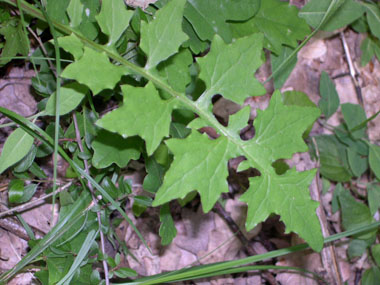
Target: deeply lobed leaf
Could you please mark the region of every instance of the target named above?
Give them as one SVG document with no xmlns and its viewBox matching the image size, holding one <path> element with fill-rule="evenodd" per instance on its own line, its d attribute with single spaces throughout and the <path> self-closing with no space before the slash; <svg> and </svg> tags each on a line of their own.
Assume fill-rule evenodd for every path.
<svg viewBox="0 0 380 285">
<path fill-rule="evenodd" d="M 158 146 L 163 138 L 169 135 L 169 130 L 171 119 L 171 113 L 173 108 L 173 104 L 166 102 L 160 98 L 159 94 L 152 83 L 148 83 L 148 85 L 143 88 L 130 86 L 122 86 L 122 90 L 124 95 L 124 102 L 123 106 L 107 114 L 97 121 L 97 125 L 112 132 L 115 132 L 124 137 L 138 135 L 146 141 L 146 146 L 148 154 L 151 155 Z"/>
<path fill-rule="evenodd" d="M 181 44 L 187 40 L 188 36 L 181 30 L 181 25 L 183 18 L 183 11 L 186 0 L 177 0 L 170 2 L 157 12 L 154 20 L 149 23 L 142 22 L 141 33 L 141 40 L 140 47 L 148 55 L 148 60 L 146 64 L 146 69 L 150 69 L 154 67 L 159 63 L 177 52 Z"/>
</svg>

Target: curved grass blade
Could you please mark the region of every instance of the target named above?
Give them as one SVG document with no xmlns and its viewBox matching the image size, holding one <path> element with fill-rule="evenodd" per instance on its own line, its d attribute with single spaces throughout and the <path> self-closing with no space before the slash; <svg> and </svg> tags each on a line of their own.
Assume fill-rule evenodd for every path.
<svg viewBox="0 0 380 285">
<path fill-rule="evenodd" d="M 91 247 L 97 236 L 99 231 L 91 230 L 87 235 L 85 240 L 82 245 L 82 246 L 77 255 L 68 272 L 56 285 L 69 284 L 74 275 L 76 270 L 79 268 L 83 260 L 86 258 L 87 254 Z"/>
<path fill-rule="evenodd" d="M 300 45 L 295 49 L 293 51 L 277 68 L 275 71 L 272 71 L 272 74 L 268 77 L 264 83 L 266 83 L 280 72 L 284 68 L 290 63 L 294 56 L 296 56 L 300 49 L 304 47 L 309 41 L 320 29 L 334 13 L 335 13 L 342 3 L 342 1 L 340 0 L 332 0 L 326 12 L 318 25 L 307 37 L 304 41 L 302 41 Z"/>
<path fill-rule="evenodd" d="M 33 261 L 39 255 L 53 243 L 57 240 L 66 232 L 70 229 L 70 227 L 77 223 L 79 219 L 85 215 L 94 205 L 90 200 L 90 193 L 86 191 L 82 194 L 74 204 L 71 212 L 56 224 L 42 240 L 28 252 L 15 267 L 0 276 L 0 282 L 6 282 L 27 265 Z M 87 203 L 86 207 L 83 206 Z"/>
<path fill-rule="evenodd" d="M 60 122 L 60 106 L 61 74 L 61 70 L 60 51 L 55 28 L 47 12 L 42 0 L 41 1 L 41 9 L 44 16 L 48 24 L 51 33 L 53 37 L 54 46 L 56 62 L 56 70 L 55 74 L 56 78 L 55 104 L 55 120 L 54 141 L 53 164 L 53 193 L 55 193 L 57 189 L 57 175 L 58 151 L 59 132 Z M 55 203 L 56 199 L 56 195 L 53 195 L 52 200 L 52 213 L 54 213 Z M 20 0 L 17 0 L 18 6 L 21 7 Z M 40 4 L 35 0 L 36 5 Z"/>
<path fill-rule="evenodd" d="M 127 221 L 151 254 L 151 251 L 147 243 L 141 234 L 132 221 L 126 214 L 116 201 L 110 196 L 104 188 L 103 188 L 72 160 L 60 146 L 58 146 L 58 152 L 69 164 L 79 175 L 77 176 L 81 177 L 81 176 L 88 180 L 102 195 L 106 200 L 106 201 L 111 203 L 111 204 Z M 3 107 L 0 107 L 0 113 L 1 113 L 9 118 L 19 125 L 23 129 L 32 136 L 39 140 L 52 146 L 54 142 L 52 138 L 44 131 L 33 123 L 29 121 L 25 118 Z"/>
<path fill-rule="evenodd" d="M 251 266 L 243 266 L 229 269 L 220 271 L 221 272 L 215 272 L 208 274 L 196 276 L 196 277 L 179 280 L 177 282 L 184 281 L 198 279 L 200 279 L 222 275 L 240 273 L 252 271 L 275 270 L 294 271 L 294 273 L 302 274 L 303 275 L 308 274 L 312 276 L 308 277 L 317 280 L 319 280 L 327 284 L 327 281 L 325 280 L 317 274 L 313 272 L 306 270 L 302 268 L 287 266 L 264 265 L 255 265 Z"/>
<path fill-rule="evenodd" d="M 155 284 L 161 284 L 167 282 L 175 282 L 179 280 L 191 279 L 197 276 L 201 276 L 209 274 L 208 277 L 220 275 L 223 271 L 232 269 L 232 268 L 256 262 L 278 257 L 308 249 L 308 245 L 304 243 L 284 249 L 275 250 L 270 252 L 241 259 L 204 265 L 173 271 L 168 273 L 164 273 L 151 276 L 124 283 L 119 283 L 120 285 Z M 360 233 L 367 232 L 380 227 L 380 222 L 377 222 L 330 236 L 324 239 L 324 245 L 340 239 Z"/>
</svg>

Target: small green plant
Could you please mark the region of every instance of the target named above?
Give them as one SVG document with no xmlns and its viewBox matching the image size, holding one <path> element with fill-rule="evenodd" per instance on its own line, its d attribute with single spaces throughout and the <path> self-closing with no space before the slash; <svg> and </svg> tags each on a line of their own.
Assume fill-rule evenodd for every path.
<svg viewBox="0 0 380 285">
<path fill-rule="evenodd" d="M 254 168 L 260 174 L 249 179 L 249 187 L 240 199 L 248 205 L 246 227 L 248 231 L 273 214 L 279 215 L 287 231 L 297 233 L 307 244 L 244 259 L 134 280 L 130 284 L 157 284 L 251 270 L 277 269 L 281 267 L 239 266 L 311 247 L 315 251 L 321 251 L 325 243 L 356 233 L 350 244 L 352 256 L 361 255 L 370 245 L 375 260 L 379 259 L 377 245 L 373 245 L 379 223 L 373 221 L 373 214 L 379 209 L 380 148 L 367 140 L 365 130 L 368 120 L 361 106 L 349 104 L 341 105 L 345 123 L 334 129 L 334 135 L 316 137 L 307 141 L 320 161 L 322 177 L 345 184 L 371 170 L 375 175 L 370 182 L 369 207 L 356 201 L 339 183 L 334 195 L 335 210 L 341 209 L 343 224 L 347 232 L 323 238 L 316 210 L 318 203 L 310 198 L 308 188 L 317 173 L 316 169 L 300 172 L 290 169 L 281 174 L 275 169 L 275 162 L 292 157 L 295 153 L 309 151 L 305 141 L 313 124 L 322 114 L 326 120 L 339 108 L 339 99 L 326 73 L 322 75 L 319 107 L 308 101 L 307 96 L 295 96 L 274 91 L 267 109 L 258 111 L 253 123 L 255 134 L 251 140 L 243 140 L 239 132 L 249 124 L 251 108 L 242 104 L 248 97 L 265 95 L 266 90 L 254 75 L 265 59 L 265 48 L 270 54 L 275 89 L 282 86 L 296 63 L 296 54 L 320 29 L 330 31 L 352 24 L 354 29 L 370 33 L 362 46 L 363 51 L 362 64 L 368 63 L 375 54 L 379 58 L 380 7 L 374 3 L 340 0 L 311 1 L 299 12 L 297 8 L 279 0 L 202 1 L 160 0 L 144 10 L 127 7 L 123 1 L 87 0 L 43 1 L 33 4 L 23 1 L 2 0 L 0 33 L 4 38 L 0 62 L 3 66 L 19 56 L 30 60 L 37 72 L 31 83 L 40 100 L 39 113 L 28 119 L 0 106 L 0 112 L 19 126 L 6 140 L 0 159 L 0 174 L 9 168 L 15 178 L 9 183 L 9 202 L 15 205 L 28 202 L 37 190 L 37 183 L 24 185 L 24 181 L 47 179 L 47 175 L 37 163 L 38 158 L 53 156 L 54 162 L 52 195 L 54 203 L 58 194 L 60 207 L 59 222 L 43 239 L 37 241 L 31 235 L 30 251 L 16 267 L 0 276 L 0 281 L 6 282 L 30 263 L 41 262 L 40 270 L 35 275 L 42 284 L 109 284 L 110 279 L 119 281 L 138 276 L 136 272 L 120 265 L 120 253 L 129 254 L 125 247 L 113 258 L 104 253 L 104 239 L 114 243 L 119 240 L 114 230 L 121 220 L 110 220 L 111 214 L 116 211 L 127 220 L 147 247 L 144 239 L 125 212 L 125 201 L 133 198 L 132 213 L 138 218 L 148 207 L 160 207 L 160 234 L 163 246 L 169 244 L 177 234 L 168 203 L 179 198 L 184 204 L 199 194 L 204 212 L 209 212 L 227 190 L 228 160 L 242 156 L 246 159 L 239 164 L 238 171 Z M 124 179 L 123 171 L 132 161 L 141 159 L 147 172 L 143 185 L 146 194 L 134 195 L 130 181 Z M 240 106 L 239 111 L 229 116 L 227 125 L 220 123 L 213 113 L 212 99 L 218 94 Z M 66 192 L 58 190 L 57 171 L 58 154 L 70 164 L 65 177 L 73 179 Z M 52 36 L 29 56 L 30 45 L 26 27 L 39 34 L 48 32 Z M 214 139 L 200 129 L 211 128 L 218 134 Z M 356 209 L 360 219 L 353 221 L 350 209 Z M 93 268 L 100 262 L 103 268 L 103 275 Z M 47 123 L 41 129 L 35 122 L 37 118 Z M 10 12 L 10 7 L 18 9 L 18 17 Z M 377 274 L 377 266 L 367 274 Z M 373 230 L 368 233 L 360 235 L 364 230 Z M 111 112 L 103 106 L 112 106 Z"/>
</svg>

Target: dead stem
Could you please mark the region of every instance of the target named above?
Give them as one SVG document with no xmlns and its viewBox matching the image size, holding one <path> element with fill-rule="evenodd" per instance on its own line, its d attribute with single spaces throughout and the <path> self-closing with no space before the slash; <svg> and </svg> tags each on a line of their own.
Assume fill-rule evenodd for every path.
<svg viewBox="0 0 380 285">
<path fill-rule="evenodd" d="M 229 214 L 223 207 L 220 203 L 217 202 L 214 207 L 213 210 L 214 211 L 225 221 L 232 232 L 236 234 L 236 236 L 242 244 L 247 255 L 251 256 L 256 255 L 257 255 L 257 252 L 250 246 L 249 241 L 244 235 L 241 231 L 239 227 Z M 273 276 L 271 272 L 265 271 L 263 273 L 264 280 L 265 279 L 272 285 L 277 284 L 275 277 Z"/>
<path fill-rule="evenodd" d="M 5 211 L 0 212 L 0 218 L 11 214 L 17 212 L 21 212 L 40 205 L 44 203 L 45 203 L 44 200 L 52 196 L 68 189 L 71 184 L 71 182 L 68 183 L 57 189 L 57 191 L 53 192 L 50 193 L 39 198 L 23 204 L 21 205 Z"/>
<path fill-rule="evenodd" d="M 359 83 L 357 79 L 358 75 L 358 74 L 355 69 L 351 56 L 343 31 L 341 32 L 340 33 L 340 37 L 342 41 L 343 46 L 346 58 L 348 63 L 350 75 L 354 84 L 357 97 L 358 100 L 360 105 L 363 107 L 365 107 L 364 106 L 361 89 Z"/>
<path fill-rule="evenodd" d="M 330 235 L 327 225 L 327 219 L 323 207 L 320 196 L 321 190 L 321 182 L 319 174 L 320 161 L 319 160 L 319 150 L 315 139 L 313 136 L 312 141 L 316 150 L 317 164 L 316 166 L 317 170 L 317 174 L 311 186 L 311 195 L 312 199 L 319 202 L 319 206 L 316 212 L 320 222 L 323 236 L 326 237 Z M 322 249 L 321 254 L 322 263 L 327 272 L 328 278 L 332 284 L 340 285 L 343 284 L 340 272 L 336 258 L 335 249 L 334 245 L 332 244 L 327 246 Z"/>
</svg>

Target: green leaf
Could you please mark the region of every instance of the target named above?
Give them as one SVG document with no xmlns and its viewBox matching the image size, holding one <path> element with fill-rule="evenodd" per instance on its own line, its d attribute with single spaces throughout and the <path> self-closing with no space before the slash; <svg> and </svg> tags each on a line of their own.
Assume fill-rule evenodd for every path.
<svg viewBox="0 0 380 285">
<path fill-rule="evenodd" d="M 150 69 L 154 67 L 159 63 L 177 52 L 181 44 L 189 38 L 182 30 L 183 11 L 186 0 L 177 0 L 175 1 L 171 1 L 167 4 L 155 14 L 155 19 L 149 23 L 141 22 L 141 38 L 140 47 L 148 55 L 148 60 L 145 68 Z"/>
<path fill-rule="evenodd" d="M 2 22 L 2 26 L 0 29 L 0 34 L 4 36 L 5 40 L 5 44 L 2 49 L 1 58 L 7 57 L 12 57 L 18 54 L 25 56 L 27 56 L 29 51 L 29 45 L 27 39 L 27 35 L 25 35 L 23 29 L 21 21 L 19 22 L 12 21 L 8 21 L 8 22 L 4 24 Z M 0 65 L 4 65 L 12 60 L 10 59 L 0 59 Z"/>
<path fill-rule="evenodd" d="M 293 59 L 286 66 L 281 72 L 274 76 L 274 88 L 276 89 L 280 89 L 286 81 L 294 68 L 297 62 L 297 57 L 293 57 Z M 278 56 L 272 53 L 271 54 L 270 56 L 271 60 L 271 64 L 272 70 L 277 70 L 277 69 L 289 56 L 294 50 L 294 49 L 284 46 L 280 51 L 279 55 Z"/>
<path fill-rule="evenodd" d="M 152 70 L 152 74 L 157 73 L 159 77 L 163 78 L 174 90 L 185 93 L 186 87 L 190 82 L 191 78 L 189 72 L 189 67 L 193 61 L 191 53 L 188 49 L 183 49 L 178 53 L 172 56 L 167 60 L 163 62 L 158 65 L 156 70 Z"/>
<path fill-rule="evenodd" d="M 18 203 L 21 199 L 23 195 L 24 191 L 24 184 L 23 180 L 15 179 L 11 181 L 8 186 L 8 198 L 10 203 Z"/>
<path fill-rule="evenodd" d="M 138 135 L 146 141 L 146 146 L 148 155 L 151 155 L 158 146 L 163 138 L 169 135 L 169 130 L 171 119 L 171 115 L 173 104 L 163 101 L 152 83 L 148 83 L 144 88 L 129 86 L 122 86 L 122 90 L 124 95 L 124 104 L 117 109 L 108 113 L 96 122 L 97 125 L 109 131 L 117 133 L 125 137 Z"/>
<path fill-rule="evenodd" d="M 364 156 L 363 158 L 360 154 L 359 154 L 352 148 L 347 148 L 346 151 L 347 151 L 347 155 L 348 161 L 350 168 L 355 176 L 357 177 L 361 177 L 361 176 L 368 168 L 368 158 Z"/>
<path fill-rule="evenodd" d="M 174 138 L 184 138 L 190 134 L 191 130 L 187 128 L 186 127 L 185 125 L 180 123 L 177 123 L 173 122 L 175 123 L 171 123 L 170 128 L 170 135 Z"/>
<path fill-rule="evenodd" d="M 368 245 L 366 241 L 357 239 L 354 239 L 350 241 L 349 246 L 347 252 L 350 259 L 351 259 L 355 257 L 361 257 L 368 247 Z"/>
<path fill-rule="evenodd" d="M 229 143 L 227 139 L 221 137 L 215 140 L 210 140 L 206 134 L 201 134 L 194 130 L 189 136 L 184 139 L 170 139 L 165 142 L 174 155 L 174 160 L 165 176 L 163 184 L 158 191 L 153 205 L 157 206 L 178 198 L 184 198 L 187 194 L 193 190 L 197 190 L 200 194 L 204 211 L 209 212 L 218 199 L 221 193 L 228 192 L 228 187 L 226 179 L 228 175 L 228 171 L 227 166 L 228 160 L 234 157 L 233 149 L 233 145 Z M 207 179 L 201 179 L 201 177 L 210 177 Z"/>
<path fill-rule="evenodd" d="M 143 189 L 149 192 L 153 193 L 157 192 L 157 191 L 162 184 L 165 171 L 164 167 L 158 163 L 157 162 L 154 158 L 155 157 L 150 157 L 146 160 L 145 164 L 147 175 L 144 179 L 143 184 Z"/>
<path fill-rule="evenodd" d="M 94 155 L 92 161 L 93 165 L 97 168 L 105 168 L 109 166 L 113 163 L 117 164 L 120 168 L 124 168 L 128 164 L 131 159 L 135 160 L 139 158 L 140 154 L 140 140 L 136 138 L 131 138 L 123 139 L 120 135 L 101 130 L 93 141 L 92 143 L 92 147 L 94 150 Z"/>
<path fill-rule="evenodd" d="M 70 19 L 70 26 L 73 27 L 79 26 L 82 21 L 82 16 L 84 8 L 84 5 L 80 2 L 82 1 L 75 0 L 71 0 L 70 3 L 67 8 L 67 13 Z"/>
<path fill-rule="evenodd" d="M 76 82 L 72 82 L 65 85 L 61 87 L 60 92 L 60 98 L 59 115 L 64 115 L 74 110 L 81 102 L 86 95 L 88 91 L 87 87 Z M 47 102 L 44 114 L 51 116 L 56 116 L 56 109 L 55 111 L 56 104 L 56 92 L 54 92 L 49 98 Z"/>
<path fill-rule="evenodd" d="M 334 14 L 333 16 L 329 18 L 325 24 L 321 28 L 322 30 L 327 31 L 333 31 L 348 25 L 353 22 L 359 18 L 363 15 L 364 11 L 363 7 L 357 2 L 353 0 L 338 0 L 340 6 Z M 299 16 L 305 19 L 310 26 L 316 28 L 321 21 L 327 11 L 328 8 L 331 3 L 331 0 L 311 0 L 304 6 L 299 14 Z"/>
<path fill-rule="evenodd" d="M 175 237 L 177 235 L 177 231 L 172 217 L 170 211 L 169 205 L 168 203 L 161 206 L 160 211 L 160 218 L 161 226 L 160 224 L 159 234 L 161 238 L 161 244 L 164 245 L 169 245 Z"/>
<path fill-rule="evenodd" d="M 116 66 L 110 63 L 108 57 L 104 52 L 100 53 L 93 50 L 91 48 L 85 47 L 83 56 L 77 61 L 67 66 L 64 70 L 61 75 L 66 78 L 73 79 L 79 82 L 79 83 L 87 85 L 91 89 L 95 95 L 104 89 L 110 89 L 114 88 L 115 84 L 119 81 L 122 75 L 126 75 L 128 72 L 126 68 L 122 66 Z"/>
<path fill-rule="evenodd" d="M 232 40 L 232 32 L 227 22 L 228 20 L 237 21 L 241 21 L 246 20 L 256 14 L 260 6 L 260 0 L 237 0 L 233 1 L 227 0 L 210 1 L 196 0 L 188 0 L 185 8 L 184 15 L 190 23 L 201 40 L 212 40 L 215 34 L 219 35 L 225 42 L 230 43 Z"/>
<path fill-rule="evenodd" d="M 184 18 L 182 27 L 183 31 L 187 34 L 189 38 L 182 46 L 186 48 L 187 47 L 189 47 L 194 54 L 198 54 L 204 51 L 205 51 L 208 46 L 208 44 L 206 41 L 202 41 L 198 36 L 194 30 L 192 26 L 186 18 Z"/>
<path fill-rule="evenodd" d="M 4 172 L 7 168 L 13 165 L 18 162 L 27 155 L 33 145 L 33 141 L 34 141 L 33 137 L 28 134 L 20 128 L 18 128 L 6 139 L 0 158 L 0 174 Z"/>
<path fill-rule="evenodd" d="M 254 78 L 254 73 L 258 67 L 262 64 L 261 56 L 262 42 L 263 40 L 262 35 L 256 34 L 251 36 L 239 39 L 228 45 L 216 34 L 212 43 L 210 52 L 204 57 L 197 59 L 201 70 L 199 77 L 205 82 L 207 90 L 198 100 L 199 104 L 202 108 L 206 109 L 210 102 L 212 97 L 216 94 L 220 94 L 225 98 L 235 102 L 239 104 L 243 104 L 244 100 L 247 96 L 256 96 L 265 94 L 265 90 L 258 80 Z"/>
<path fill-rule="evenodd" d="M 322 193 L 323 195 L 327 193 L 328 193 L 329 189 L 330 189 L 331 185 L 330 181 L 328 179 L 322 178 Z"/>
<path fill-rule="evenodd" d="M 35 158 L 37 152 L 37 148 L 34 146 L 33 145 L 31 149 L 28 153 L 20 162 L 16 164 L 13 170 L 19 173 L 27 171 L 31 166 L 32 165 Z"/>
<path fill-rule="evenodd" d="M 339 196 L 342 191 L 346 191 L 344 187 L 343 187 L 341 183 L 338 183 L 335 188 L 333 194 L 333 196 L 331 204 L 332 208 L 332 213 L 335 214 L 340 208 L 339 200 Z"/>
<path fill-rule="evenodd" d="M 58 39 L 59 46 L 65 50 L 73 55 L 75 60 L 77 61 L 82 57 L 84 45 L 83 44 L 80 40 L 75 34 L 71 34 L 70 36 L 60 37 Z"/>
<path fill-rule="evenodd" d="M 325 115 L 326 119 L 330 118 L 337 110 L 339 106 L 340 102 L 338 94 L 336 90 L 335 85 L 328 75 L 324 70 L 321 75 L 320 81 L 320 85 L 319 87 L 321 99 L 320 99 L 318 104 L 323 114 Z"/>
<path fill-rule="evenodd" d="M 318 204 L 310 199 L 308 192 L 308 185 L 314 177 L 316 171 L 297 172 L 293 169 L 280 176 L 275 173 L 271 163 L 278 159 L 291 157 L 296 151 L 306 151 L 307 147 L 302 139 L 302 135 L 305 130 L 319 115 L 319 109 L 295 106 L 284 106 L 280 93 L 276 92 L 272 97 L 269 107 L 264 111 L 258 110 L 258 115 L 255 121 L 256 137 L 249 141 L 242 141 L 239 135 L 240 129 L 244 127 L 249 117 L 246 107 L 230 117 L 230 125 L 226 131 L 229 137 L 221 136 L 214 140 L 210 140 L 206 134 L 201 134 L 194 130 L 186 139 L 170 139 L 165 142 L 175 157 L 170 168 L 166 173 L 163 184 L 157 193 L 153 205 L 157 206 L 177 198 L 183 198 L 193 190 L 197 190 L 200 195 L 204 212 L 210 211 L 222 192 L 228 192 L 227 178 L 228 174 L 227 164 L 229 159 L 242 155 L 247 157 L 242 170 L 251 167 L 257 168 L 262 176 L 251 179 L 251 186 L 241 199 L 248 204 L 247 228 L 251 229 L 260 222 L 264 220 L 272 213 L 279 214 L 286 225 L 288 231 L 294 231 L 301 235 L 315 250 L 320 250 L 322 245 L 322 236 L 319 229 L 319 223 L 314 212 Z M 197 120 L 191 126 L 198 127 L 203 124 Z M 287 208 L 288 202 L 293 206 Z"/>
<path fill-rule="evenodd" d="M 369 151 L 369 147 L 368 146 L 364 141 L 360 140 L 356 140 L 352 138 L 346 124 L 341 124 L 341 125 L 335 128 L 334 131 L 336 137 L 344 146 L 348 146 L 350 147 L 358 153 L 363 156 L 368 156 Z"/>
<path fill-rule="evenodd" d="M 49 275 L 49 284 L 56 284 L 68 271 L 73 261 L 73 257 L 72 256 L 69 256 L 65 257 L 55 257 L 47 258 L 46 262 L 47 264 Z"/>
<path fill-rule="evenodd" d="M 372 216 L 373 216 L 380 207 L 380 186 L 379 186 L 375 184 L 370 184 L 367 189 L 368 197 L 369 198 L 367 198 L 370 211 Z"/>
<path fill-rule="evenodd" d="M 124 1 L 102 1 L 101 11 L 96 17 L 96 18 L 103 33 L 109 37 L 107 45 L 110 46 L 114 45 L 129 25 L 129 22 L 132 17 L 134 13 L 132 10 L 127 10 Z"/>
<path fill-rule="evenodd" d="M 281 215 L 281 219 L 285 224 L 287 233 L 292 231 L 297 233 L 304 239 L 305 239 L 314 250 L 322 250 L 322 236 L 319 232 L 319 223 L 315 215 L 316 208 L 318 207 L 318 203 L 309 199 L 308 187 L 315 176 L 316 170 L 299 172 L 292 168 L 283 175 L 274 178 L 261 176 L 250 179 L 250 188 L 240 199 L 248 203 L 247 229 L 252 229 L 261 221 L 265 220 L 272 212 Z"/>
<path fill-rule="evenodd" d="M 376 145 L 372 144 L 370 144 L 369 149 L 369 164 L 371 169 L 374 173 L 378 180 L 380 180 L 380 147 Z"/>
<path fill-rule="evenodd" d="M 341 207 L 342 219 L 342 224 L 346 231 L 348 230 L 371 224 L 374 220 L 370 212 L 369 208 L 365 205 L 357 201 L 353 198 L 348 190 L 343 190 L 339 195 L 339 202 Z M 360 235 L 358 238 L 363 240 L 368 239 L 372 237 L 376 234 L 376 231 L 372 231 L 365 234 Z"/>
<path fill-rule="evenodd" d="M 346 103 L 341 105 L 341 108 L 344 119 L 353 138 L 357 139 L 359 138 L 363 138 L 365 135 L 366 129 L 366 125 L 365 125 L 361 128 L 355 131 L 351 132 L 352 129 L 359 125 L 367 119 L 364 109 L 360 105 L 356 104 Z"/>
<path fill-rule="evenodd" d="M 133 214 L 137 217 L 138 217 L 149 207 L 151 207 L 152 199 L 152 198 L 145 196 L 135 196 L 134 198 L 134 202 L 132 208 Z"/>
<path fill-rule="evenodd" d="M 86 257 L 90 249 L 98 234 L 98 231 L 92 230 L 87 234 L 87 235 L 85 240 L 83 242 L 80 250 L 66 275 L 57 283 L 57 285 L 66 284 L 66 280 L 69 284 L 71 279 L 72 279 L 75 272 L 81 265 L 83 261 Z"/>
<path fill-rule="evenodd" d="M 350 25 L 350 26 L 355 32 L 360 33 L 365 33 L 369 31 L 368 23 L 367 22 L 364 15 L 362 16 Z"/>
<path fill-rule="evenodd" d="M 380 9 L 377 5 L 368 3 L 365 3 L 361 2 L 361 6 L 362 5 L 365 7 L 367 19 L 368 24 L 371 31 L 373 35 L 375 35 L 379 40 L 380 38 Z"/>
<path fill-rule="evenodd" d="M 22 197 L 16 202 L 18 203 L 23 203 L 27 202 L 32 198 L 36 191 L 38 185 L 36 184 L 31 183 L 31 184 L 26 185 L 24 189 Z"/>
<path fill-rule="evenodd" d="M 307 94 L 304 93 L 299 91 L 287 91 L 282 94 L 283 99 L 283 103 L 286 105 L 293 105 L 307 107 L 312 107 L 317 108 L 317 107 L 313 101 L 311 101 Z"/>
<path fill-rule="evenodd" d="M 319 151 L 320 155 L 320 171 L 323 176 L 331 180 L 339 182 L 343 182 L 350 181 L 352 176 L 349 170 L 346 152 L 346 147 L 339 142 L 334 136 L 328 135 L 321 135 L 315 137 Z"/>
<path fill-rule="evenodd" d="M 298 9 L 288 3 L 277 0 L 263 0 L 261 2 L 260 9 L 256 15 L 245 23 L 232 23 L 231 25 L 234 31 L 234 36 L 239 37 L 248 35 L 259 32 L 264 34 L 265 40 L 265 47 L 277 54 L 280 54 L 284 45 L 296 48 L 299 40 L 303 40 L 308 34 L 310 30 L 304 19 L 298 17 Z"/>
<path fill-rule="evenodd" d="M 374 258 L 377 265 L 378 266 L 380 266 L 380 244 L 376 244 L 371 247 L 372 256 L 374 257 Z"/>
<path fill-rule="evenodd" d="M 107 175 L 103 180 L 102 179 L 101 185 L 106 191 L 113 199 L 117 199 L 120 195 L 121 194 L 125 194 L 120 192 L 122 192 L 122 189 L 118 189 L 112 181 Z"/>
<path fill-rule="evenodd" d="M 68 24 L 69 20 L 67 15 L 66 14 L 66 13 L 70 0 L 60 0 L 62 1 L 48 0 L 46 6 L 47 13 L 51 19 L 56 21 L 59 23 L 64 24 Z"/>
<path fill-rule="evenodd" d="M 137 275 L 136 271 L 133 270 L 129 268 L 123 267 L 121 268 L 120 268 L 115 271 L 114 270 L 115 275 L 119 277 L 119 278 L 123 278 L 136 277 Z"/>
<path fill-rule="evenodd" d="M 366 37 L 362 42 L 360 48 L 362 53 L 361 56 L 361 66 L 364 66 L 368 64 L 372 59 L 375 54 L 375 49 L 377 49 L 380 56 L 380 46 L 370 38 L 368 37 Z"/>
<path fill-rule="evenodd" d="M 283 103 L 286 105 L 293 105 L 307 107 L 317 107 L 309 98 L 305 93 L 298 91 L 287 91 L 282 94 L 283 96 Z M 307 128 L 307 129 L 303 135 L 303 138 L 306 139 L 309 135 L 309 134 L 312 129 L 314 122 Z"/>
<path fill-rule="evenodd" d="M 362 277 L 361 284 L 364 285 L 375 285 L 379 284 L 380 280 L 380 271 L 377 267 L 373 267 L 368 269 L 364 272 L 364 273 Z"/>
</svg>

